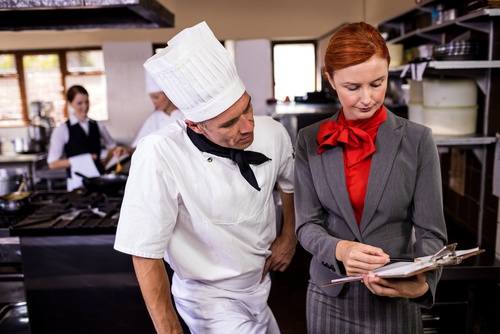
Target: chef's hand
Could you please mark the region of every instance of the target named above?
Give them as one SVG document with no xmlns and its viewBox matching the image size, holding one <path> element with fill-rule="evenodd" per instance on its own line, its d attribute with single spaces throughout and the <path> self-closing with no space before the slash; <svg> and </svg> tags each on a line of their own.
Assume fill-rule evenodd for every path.
<svg viewBox="0 0 500 334">
<path fill-rule="evenodd" d="M 387 254 L 380 248 L 357 242 L 343 240 L 338 242 L 335 252 L 336 260 L 343 262 L 344 267 L 348 276 L 357 276 L 365 274 L 372 270 L 384 265 L 390 261 L 389 255 Z"/>
<path fill-rule="evenodd" d="M 275 239 L 270 248 L 271 254 L 266 260 L 262 276 L 261 282 L 263 281 L 266 275 L 270 270 L 284 272 L 289 265 L 295 253 L 297 243 L 297 239 L 295 234 L 291 233 L 288 235 L 283 233 Z"/>
<path fill-rule="evenodd" d="M 363 282 L 368 289 L 374 294 L 382 296 L 391 297 L 416 298 L 420 297 L 428 291 L 429 287 L 428 283 L 426 281 L 426 273 L 421 273 L 407 278 L 395 279 L 397 278 L 385 279 L 375 276 L 371 272 L 368 274 L 363 274 Z"/>
</svg>

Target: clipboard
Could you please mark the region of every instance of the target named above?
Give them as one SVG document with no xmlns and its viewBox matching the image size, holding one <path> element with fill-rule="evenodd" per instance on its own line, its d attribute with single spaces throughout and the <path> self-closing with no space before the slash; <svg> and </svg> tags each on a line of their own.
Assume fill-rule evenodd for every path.
<svg viewBox="0 0 500 334">
<path fill-rule="evenodd" d="M 372 273 L 376 276 L 384 278 L 406 278 L 428 271 L 434 270 L 441 266 L 448 266 L 460 264 L 462 260 L 485 252 L 485 249 L 479 249 L 478 247 L 466 250 L 456 250 L 457 242 L 444 247 L 434 255 L 416 258 L 413 262 L 397 262 L 374 269 Z M 362 276 L 348 276 L 342 278 L 334 279 L 330 282 L 322 285 L 322 287 L 325 287 L 349 282 L 362 281 Z"/>
</svg>

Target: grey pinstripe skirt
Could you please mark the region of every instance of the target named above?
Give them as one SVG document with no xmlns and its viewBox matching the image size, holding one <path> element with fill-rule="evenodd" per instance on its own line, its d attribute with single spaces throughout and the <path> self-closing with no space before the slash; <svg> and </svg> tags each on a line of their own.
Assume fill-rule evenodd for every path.
<svg viewBox="0 0 500 334">
<path fill-rule="evenodd" d="M 307 294 L 307 326 L 308 334 L 417 334 L 421 334 L 423 330 L 421 310 L 418 305 L 410 303 L 408 299 L 376 297 L 360 282 L 346 283 L 340 294 L 336 297 L 331 297 L 325 294 L 316 285 L 309 283 Z"/>
</svg>

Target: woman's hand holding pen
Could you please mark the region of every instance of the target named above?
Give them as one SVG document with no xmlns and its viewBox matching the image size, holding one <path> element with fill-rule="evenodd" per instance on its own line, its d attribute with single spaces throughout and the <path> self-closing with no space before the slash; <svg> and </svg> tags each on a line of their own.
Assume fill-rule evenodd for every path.
<svg viewBox="0 0 500 334">
<path fill-rule="evenodd" d="M 386 264 L 390 261 L 389 255 L 384 252 L 381 248 L 375 247 L 357 242 L 343 240 L 338 242 L 335 256 L 338 261 L 342 261 L 345 269 L 348 276 L 357 276 L 365 274 L 373 270 Z"/>
</svg>

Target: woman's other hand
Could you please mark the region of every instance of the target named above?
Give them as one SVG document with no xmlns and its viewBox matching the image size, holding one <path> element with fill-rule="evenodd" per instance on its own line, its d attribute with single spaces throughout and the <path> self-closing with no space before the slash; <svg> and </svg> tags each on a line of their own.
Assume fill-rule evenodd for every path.
<svg viewBox="0 0 500 334">
<path fill-rule="evenodd" d="M 373 275 L 373 273 L 363 275 L 363 282 L 368 289 L 374 294 L 382 296 L 390 297 L 417 298 L 422 296 L 428 291 L 429 287 L 428 283 L 426 281 L 426 273 L 421 273 L 407 278 L 395 279 L 397 278 L 388 279 L 384 279 Z"/>
</svg>

